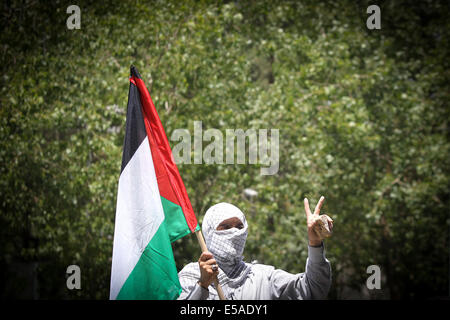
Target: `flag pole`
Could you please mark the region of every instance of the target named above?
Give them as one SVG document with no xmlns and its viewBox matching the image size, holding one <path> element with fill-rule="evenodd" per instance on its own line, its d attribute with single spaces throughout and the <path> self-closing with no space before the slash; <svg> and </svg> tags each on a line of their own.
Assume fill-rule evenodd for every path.
<svg viewBox="0 0 450 320">
<path fill-rule="evenodd" d="M 201 248 L 202 252 L 208 251 L 206 244 L 203 237 L 201 229 L 197 231 L 195 231 L 195 233 L 196 235 Z M 220 299 L 221 300 L 226 300 L 225 296 L 222 289 L 221 285 L 219 284 L 217 276 L 215 276 L 214 279 L 214 284 L 215 286 Z"/>
</svg>

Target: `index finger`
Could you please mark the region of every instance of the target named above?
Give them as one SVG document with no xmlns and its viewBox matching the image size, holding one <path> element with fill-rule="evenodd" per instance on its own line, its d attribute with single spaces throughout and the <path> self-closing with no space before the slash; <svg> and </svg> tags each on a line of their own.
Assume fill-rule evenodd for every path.
<svg viewBox="0 0 450 320">
<path fill-rule="evenodd" d="M 312 214 L 309 206 L 309 202 L 307 198 L 304 198 L 304 202 L 305 212 L 308 219 Z"/>
<path fill-rule="evenodd" d="M 212 253 L 211 253 L 207 251 L 206 251 L 202 253 L 199 259 L 201 261 L 206 261 L 213 258 L 213 257 Z"/>
</svg>

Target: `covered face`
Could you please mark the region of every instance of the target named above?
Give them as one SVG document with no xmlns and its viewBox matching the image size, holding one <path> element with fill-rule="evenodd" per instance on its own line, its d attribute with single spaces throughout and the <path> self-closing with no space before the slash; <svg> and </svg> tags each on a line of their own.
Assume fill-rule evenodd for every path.
<svg viewBox="0 0 450 320">
<path fill-rule="evenodd" d="M 219 266 L 226 274 L 230 274 L 242 263 L 245 244 L 248 233 L 248 227 L 247 222 L 243 213 L 240 209 L 233 205 L 228 203 L 220 203 L 209 208 L 205 214 L 202 224 L 202 229 L 208 249 L 213 255 Z M 217 228 L 221 222 L 231 218 L 238 218 L 242 223 L 243 227 L 239 229 L 235 227 L 224 230 L 217 230 Z"/>
</svg>

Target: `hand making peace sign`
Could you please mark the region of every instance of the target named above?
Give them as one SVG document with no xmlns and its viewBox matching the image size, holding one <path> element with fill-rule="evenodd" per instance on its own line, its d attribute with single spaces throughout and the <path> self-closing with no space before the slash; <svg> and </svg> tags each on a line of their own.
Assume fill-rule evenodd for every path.
<svg viewBox="0 0 450 320">
<path fill-rule="evenodd" d="M 333 220 L 329 216 L 325 215 L 319 215 L 322 206 L 324 202 L 325 198 L 322 196 L 317 204 L 315 208 L 314 213 L 311 213 L 308 200 L 307 198 L 304 199 L 305 213 L 306 212 L 309 243 L 310 246 L 320 246 L 324 238 L 331 236 L 333 225 Z"/>
</svg>

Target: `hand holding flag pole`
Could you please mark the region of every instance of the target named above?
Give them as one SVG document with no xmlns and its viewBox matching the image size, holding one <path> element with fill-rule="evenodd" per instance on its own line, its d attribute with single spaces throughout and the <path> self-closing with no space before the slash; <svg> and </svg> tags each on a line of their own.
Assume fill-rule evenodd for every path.
<svg viewBox="0 0 450 320">
<path fill-rule="evenodd" d="M 201 230 L 199 230 L 195 232 L 196 235 L 202 251 L 203 253 L 208 252 L 208 250 L 202 234 Z M 221 286 L 218 281 L 217 275 L 214 275 L 214 284 L 215 286 L 220 299 L 221 300 L 226 300 L 225 296 L 221 287 Z"/>
</svg>

